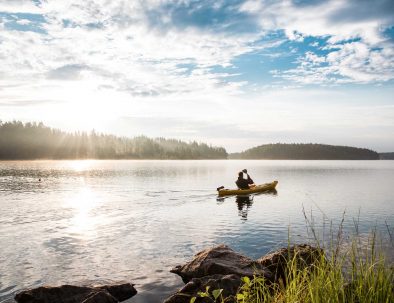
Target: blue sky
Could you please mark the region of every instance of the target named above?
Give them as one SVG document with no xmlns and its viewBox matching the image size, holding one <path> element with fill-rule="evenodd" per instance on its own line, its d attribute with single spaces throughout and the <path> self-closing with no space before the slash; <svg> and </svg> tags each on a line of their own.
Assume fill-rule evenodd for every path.
<svg viewBox="0 0 394 303">
<path fill-rule="evenodd" d="M 79 1 L 1 0 L 0 8 L 0 120 L 42 121 L 51 126 L 69 130 L 95 130 L 127 136 L 146 135 L 154 137 L 160 136 L 202 141 L 226 147 L 228 151 L 239 151 L 257 145 L 275 142 L 312 142 L 365 147 L 380 151 L 394 151 L 394 2 L 390 0 L 368 1 L 364 0 L 296 1 L 251 0 L 205 1 L 182 0 L 112 1 L 101 0 Z"/>
</svg>

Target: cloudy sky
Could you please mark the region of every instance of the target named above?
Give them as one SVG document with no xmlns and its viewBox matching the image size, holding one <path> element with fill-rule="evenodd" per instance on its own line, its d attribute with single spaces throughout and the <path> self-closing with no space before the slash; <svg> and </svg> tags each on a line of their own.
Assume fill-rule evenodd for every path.
<svg viewBox="0 0 394 303">
<path fill-rule="evenodd" d="M 96 130 L 130 137 L 142 134 L 152 137 L 158 136 L 201 141 L 223 146 L 230 152 L 243 150 L 256 145 L 275 142 L 311 142 L 365 147 L 380 151 L 394 151 L 394 1 L 390 0 L 286 0 L 282 1 L 270 0 L 201 0 L 0 0 L 0 120 L 42 121 L 47 125 L 68 130 Z"/>
</svg>

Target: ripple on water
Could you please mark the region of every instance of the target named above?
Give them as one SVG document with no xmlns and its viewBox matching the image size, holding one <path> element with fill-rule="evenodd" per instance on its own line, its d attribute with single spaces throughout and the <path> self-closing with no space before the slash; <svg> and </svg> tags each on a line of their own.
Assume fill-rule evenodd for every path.
<svg viewBox="0 0 394 303">
<path fill-rule="evenodd" d="M 11 285 L 9 286 L 4 288 L 0 288 L 0 300 L 3 296 L 4 298 L 8 296 L 9 296 L 9 295 L 14 293 L 17 289 L 17 285 Z"/>
<path fill-rule="evenodd" d="M 78 167 L 71 161 L 27 162 L 0 163 L 0 239 L 2 246 L 0 263 L 6 267 L 0 271 L 0 300 L 9 300 L 15 291 L 25 287 L 35 287 L 42 284 L 79 283 L 84 280 L 97 281 L 104 279 L 130 281 L 136 283 L 139 294 L 130 301 L 136 303 L 160 302 L 182 284 L 180 278 L 168 271 L 174 266 L 186 262 L 198 251 L 220 243 L 224 243 L 252 258 L 258 258 L 273 249 L 287 244 L 288 228 L 297 235 L 296 242 L 306 239 L 305 221 L 301 211 L 304 204 L 306 211 L 313 210 L 319 220 L 323 213 L 335 222 L 340 221 L 344 209 L 349 210 L 349 224 L 345 223 L 345 230 L 351 228 L 353 216 L 361 207 L 360 230 L 364 232 L 379 219 L 394 223 L 394 208 L 391 182 L 394 178 L 394 162 L 387 161 L 380 170 L 381 162 L 364 162 L 278 161 L 93 161 Z M 217 199 L 215 189 L 219 183 L 228 186 L 234 183 L 234 174 L 244 167 L 253 168 L 253 179 L 260 180 L 280 179 L 277 195 L 257 195 L 248 200 L 231 197 Z M 37 182 L 39 175 L 44 181 Z M 359 190 L 368 187 L 368 192 Z M 377 226 L 385 228 L 384 223 Z"/>
</svg>

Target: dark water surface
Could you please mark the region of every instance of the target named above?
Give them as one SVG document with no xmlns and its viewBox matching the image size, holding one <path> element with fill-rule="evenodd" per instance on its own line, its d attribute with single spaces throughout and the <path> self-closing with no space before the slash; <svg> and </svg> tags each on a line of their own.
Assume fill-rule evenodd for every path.
<svg viewBox="0 0 394 303">
<path fill-rule="evenodd" d="M 289 228 L 293 242 L 304 242 L 307 237 L 303 208 L 318 222 L 331 222 L 338 225 L 345 210 L 345 230 L 352 230 L 355 218 L 359 219 L 359 233 L 367 233 L 373 227 L 383 230 L 394 226 L 394 161 L 225 161 L 46 161 L 0 162 L 0 302 L 12 302 L 11 297 L 20 289 L 47 284 L 94 282 L 127 280 L 135 283 L 139 294 L 128 302 L 159 302 L 182 285 L 180 278 L 170 273 L 169 268 L 188 260 L 201 249 L 220 243 L 225 243 L 254 259 L 287 243 Z M 277 193 L 255 195 L 249 199 L 232 197 L 217 199 L 215 188 L 221 185 L 232 188 L 238 171 L 246 167 L 257 184 L 278 179 Z"/>
</svg>

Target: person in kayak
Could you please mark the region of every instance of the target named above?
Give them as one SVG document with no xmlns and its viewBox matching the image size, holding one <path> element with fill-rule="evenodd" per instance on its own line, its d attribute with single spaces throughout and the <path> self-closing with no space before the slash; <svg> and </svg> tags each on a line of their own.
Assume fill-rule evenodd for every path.
<svg viewBox="0 0 394 303">
<path fill-rule="evenodd" d="M 238 173 L 238 178 L 236 182 L 235 182 L 238 188 L 241 189 L 249 189 L 255 186 L 254 182 L 253 181 L 247 173 L 247 171 L 245 168 L 244 170 Z"/>
<path fill-rule="evenodd" d="M 243 174 L 243 178 L 247 180 L 249 186 L 251 187 L 255 186 L 254 182 L 247 172 L 247 169 L 244 169 L 242 170 Z"/>
</svg>

